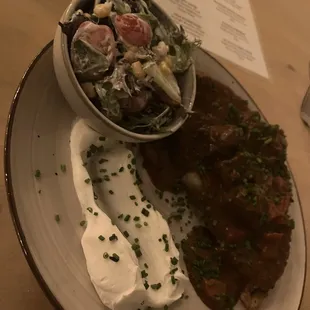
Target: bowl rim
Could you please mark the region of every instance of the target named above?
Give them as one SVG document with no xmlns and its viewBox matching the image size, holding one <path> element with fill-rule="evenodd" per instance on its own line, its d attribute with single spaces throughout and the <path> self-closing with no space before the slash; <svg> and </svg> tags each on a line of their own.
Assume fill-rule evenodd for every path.
<svg viewBox="0 0 310 310">
<path fill-rule="evenodd" d="M 140 134 L 126 129 L 115 123 L 108 118 L 96 108 L 86 95 L 76 77 L 74 73 L 70 59 L 67 36 L 61 31 L 60 38 L 61 51 L 66 71 L 77 94 L 84 103 L 88 110 L 95 116 L 97 120 L 105 123 L 110 130 L 116 131 L 122 135 L 126 136 L 141 142 L 148 142 L 164 138 L 174 133 L 179 129 L 180 129 L 187 119 L 189 114 L 185 114 L 176 118 L 176 124 L 166 126 L 168 131 L 151 134 Z M 189 110 L 191 111 L 194 105 L 196 94 L 196 72 L 194 62 L 190 66 L 188 70 L 191 75 L 191 78 L 193 82 L 193 89 L 189 101 Z M 60 20 L 61 23 L 67 22 L 74 12 L 75 12 L 76 8 L 80 1 L 78 0 L 73 0 L 66 9 Z M 157 4 L 152 0 L 152 5 L 164 15 L 172 25 L 177 26 L 168 14 Z"/>
<path fill-rule="evenodd" d="M 23 75 L 18 85 L 13 97 L 9 112 L 8 113 L 7 122 L 5 130 L 3 162 L 4 166 L 4 179 L 8 204 L 11 217 L 20 246 L 28 264 L 31 270 L 43 292 L 52 305 L 57 310 L 65 310 L 60 303 L 49 287 L 36 264 L 25 235 L 18 215 L 18 209 L 15 200 L 11 175 L 11 138 L 13 131 L 13 127 L 16 109 L 19 103 L 19 100 L 29 76 L 41 58 L 53 45 L 53 41 L 50 41 L 37 55 L 32 61 Z M 303 210 L 298 190 L 296 186 L 296 193 L 300 210 L 301 217 L 304 230 L 305 245 L 305 264 L 303 284 L 298 310 L 300 310 L 305 292 L 306 276 L 308 263 L 307 260 L 307 235 L 305 229 L 305 223 Z M 226 71 L 229 76 L 234 79 L 235 83 L 239 85 L 244 92 L 253 103 L 255 102 L 248 92 L 236 78 L 214 57 L 207 52 L 205 52 L 210 58 Z M 296 184 L 294 176 L 291 172 L 292 182 Z M 258 106 L 256 106 L 260 114 L 265 118 Z M 289 171 L 291 170 L 288 164 Z"/>
</svg>

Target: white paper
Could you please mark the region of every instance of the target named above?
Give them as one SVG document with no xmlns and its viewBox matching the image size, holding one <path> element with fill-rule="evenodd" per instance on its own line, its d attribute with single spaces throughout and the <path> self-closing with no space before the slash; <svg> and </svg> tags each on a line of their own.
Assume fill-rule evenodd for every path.
<svg viewBox="0 0 310 310">
<path fill-rule="evenodd" d="M 198 39 L 202 41 L 202 48 L 203 48 L 232 62 L 256 73 L 264 77 L 268 78 L 268 74 L 257 32 L 256 27 L 249 0 L 155 0 L 174 20 L 177 24 L 182 25 L 191 39 Z"/>
</svg>

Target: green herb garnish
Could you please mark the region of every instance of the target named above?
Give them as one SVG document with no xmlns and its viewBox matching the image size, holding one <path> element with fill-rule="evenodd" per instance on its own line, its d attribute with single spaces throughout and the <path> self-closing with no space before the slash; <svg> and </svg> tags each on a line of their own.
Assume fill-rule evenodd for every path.
<svg viewBox="0 0 310 310">
<path fill-rule="evenodd" d="M 152 284 L 151 287 L 153 290 L 159 290 L 161 287 L 161 283 L 156 283 L 158 284 Z"/>
<path fill-rule="evenodd" d="M 35 172 L 34 176 L 36 177 L 34 178 L 38 178 L 37 179 L 41 177 L 41 171 L 37 169 Z"/>
<path fill-rule="evenodd" d="M 113 262 L 117 262 L 121 259 L 120 258 L 116 253 L 113 253 L 112 256 L 109 257 L 111 261 L 112 260 Z"/>
<path fill-rule="evenodd" d="M 179 260 L 175 257 L 173 257 L 171 258 L 170 259 L 172 265 L 177 265 L 178 261 Z"/>
<path fill-rule="evenodd" d="M 112 234 L 109 238 L 110 241 L 117 241 L 118 239 L 118 237 L 114 234 Z"/>
<path fill-rule="evenodd" d="M 144 207 L 141 212 L 144 216 L 148 217 L 150 212 L 146 209 Z"/>
<path fill-rule="evenodd" d="M 60 221 L 60 215 L 58 214 L 56 214 L 55 217 L 54 217 L 56 222 L 59 223 Z"/>
<path fill-rule="evenodd" d="M 144 270 L 141 271 L 141 276 L 142 278 L 146 278 L 148 275 L 148 273 Z"/>
<path fill-rule="evenodd" d="M 98 239 L 101 241 L 104 241 L 105 239 L 105 237 L 101 235 L 99 237 L 98 235 Z"/>
</svg>

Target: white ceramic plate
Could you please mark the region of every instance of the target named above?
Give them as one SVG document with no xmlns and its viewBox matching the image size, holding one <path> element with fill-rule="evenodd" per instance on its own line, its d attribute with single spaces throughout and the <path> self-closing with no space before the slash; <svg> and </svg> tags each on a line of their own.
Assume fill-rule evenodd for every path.
<svg viewBox="0 0 310 310">
<path fill-rule="evenodd" d="M 72 310 L 101 310 L 106 309 L 101 303 L 89 279 L 80 242 L 83 230 L 79 225 L 82 215 L 77 196 L 73 185 L 69 143 L 70 132 L 77 117 L 66 103 L 58 87 L 53 70 L 52 55 L 52 43 L 49 43 L 42 51 L 31 65 L 24 77 L 15 95 L 9 117 L 6 135 L 5 156 L 5 173 L 8 198 L 15 227 L 21 245 L 30 266 L 44 290 L 57 309 Z M 301 208 L 296 189 L 294 184 L 294 202 L 291 206 L 290 214 L 297 224 L 292 236 L 290 259 L 283 275 L 262 305 L 261 310 L 297 310 L 300 305 L 304 285 L 306 264 L 305 234 Z M 216 60 L 200 50 L 197 55 L 197 64 L 200 71 L 228 86 L 238 95 L 249 102 L 251 108 L 257 109 L 251 98 L 241 86 Z M 177 310 L 200 309 L 201 301 L 194 296 L 185 303 L 180 303 L 170 308 Z M 35 180 L 34 175 L 35 169 L 40 169 L 42 173 L 40 180 Z M 67 173 L 61 173 L 60 164 L 67 164 Z M 61 223 L 55 221 L 55 214 L 61 214 Z"/>
</svg>

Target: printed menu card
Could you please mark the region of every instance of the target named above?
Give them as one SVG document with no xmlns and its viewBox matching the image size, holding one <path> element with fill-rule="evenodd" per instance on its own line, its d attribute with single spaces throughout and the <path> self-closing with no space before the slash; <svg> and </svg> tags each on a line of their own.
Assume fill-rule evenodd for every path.
<svg viewBox="0 0 310 310">
<path fill-rule="evenodd" d="M 202 40 L 201 47 L 236 64 L 254 72 L 264 77 L 268 78 L 268 74 L 261 47 L 256 27 L 249 0 L 155 0 L 173 19 L 176 23 L 183 26 L 189 38 Z"/>
</svg>

